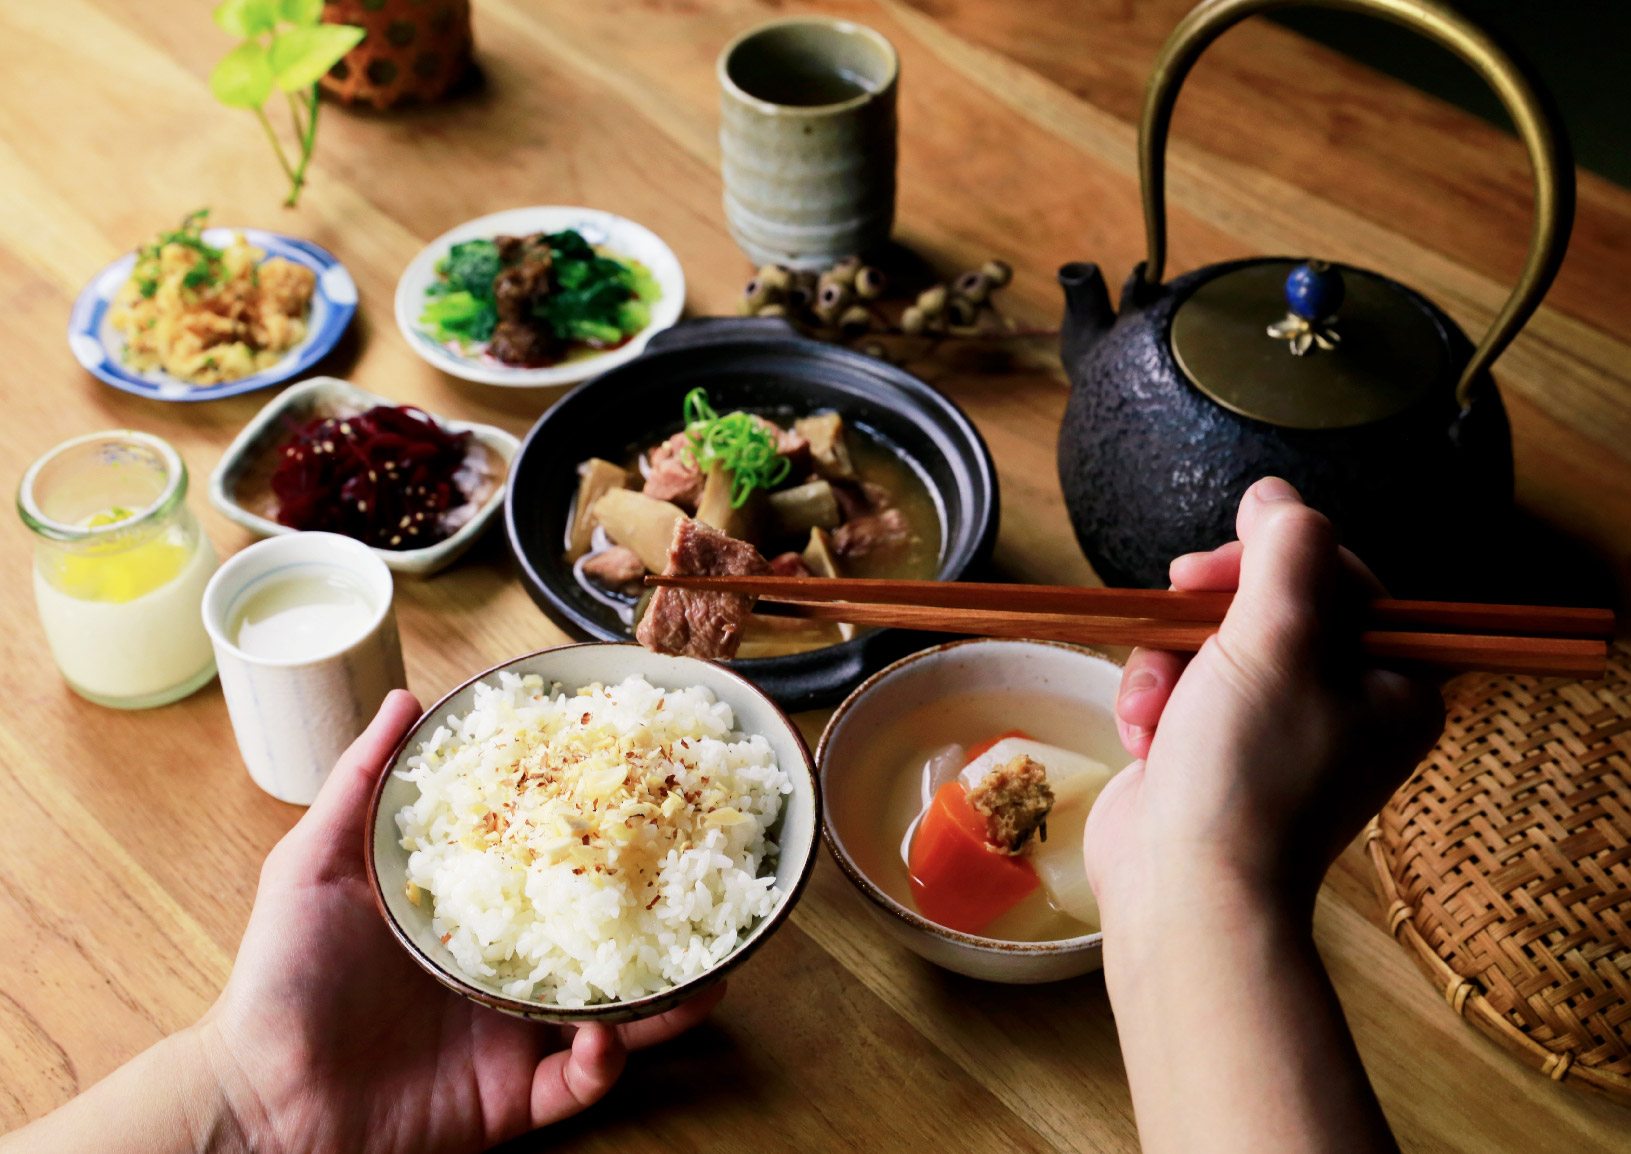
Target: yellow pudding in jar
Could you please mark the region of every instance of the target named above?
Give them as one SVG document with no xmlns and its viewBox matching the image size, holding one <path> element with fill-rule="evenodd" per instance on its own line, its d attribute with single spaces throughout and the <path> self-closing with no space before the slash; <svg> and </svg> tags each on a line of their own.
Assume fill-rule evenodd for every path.
<svg viewBox="0 0 1631 1154">
<path fill-rule="evenodd" d="M 204 588 L 217 566 L 215 551 L 184 504 L 185 470 L 169 445 L 140 433 L 120 432 L 75 439 L 40 460 L 25 477 L 18 505 L 26 524 L 37 533 L 33 582 L 39 615 L 53 658 L 72 689 L 94 702 L 124 708 L 143 708 L 176 700 L 207 682 L 214 673 L 213 651 L 200 615 Z"/>
<path fill-rule="evenodd" d="M 128 548 L 115 548 L 78 554 L 64 554 L 59 558 L 49 579 L 58 589 L 79 600 L 118 603 L 128 602 L 168 584 L 182 572 L 194 551 L 182 533 L 168 533 Z M 134 515 L 131 510 L 116 506 L 86 518 L 84 528 L 99 528 L 128 520 Z"/>
</svg>

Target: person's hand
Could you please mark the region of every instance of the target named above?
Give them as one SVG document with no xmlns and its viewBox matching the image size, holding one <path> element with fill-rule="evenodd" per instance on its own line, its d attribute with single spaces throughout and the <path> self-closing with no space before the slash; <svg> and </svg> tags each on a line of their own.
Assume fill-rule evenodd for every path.
<svg viewBox="0 0 1631 1154">
<path fill-rule="evenodd" d="M 1138 650 L 1126 665 L 1116 711 L 1121 737 L 1137 760 L 1109 782 L 1090 811 L 1084 834 L 1085 862 L 1101 907 L 1106 985 L 1115 1013 L 1143 1148 L 1148 1153 L 1348 1150 L 1392 1154 L 1397 1151 L 1312 938 L 1314 899 L 1329 863 L 1416 763 L 1442 725 L 1443 703 L 1432 683 L 1372 666 L 1358 646 L 1363 602 L 1381 591 L 1364 566 L 1338 548 L 1331 525 L 1282 480 L 1259 481 L 1241 500 L 1235 544 L 1175 559 L 1169 573 L 1176 589 L 1236 592 L 1220 630 L 1192 657 Z"/>
<path fill-rule="evenodd" d="M 1266 477 L 1245 494 L 1236 520 L 1239 540 L 1208 553 L 1180 556 L 1169 569 L 1175 589 L 1238 590 L 1220 630 L 1192 657 L 1140 649 L 1126 663 L 1116 711 L 1123 743 L 1138 760 L 1111 781 L 1090 813 L 1084 841 L 1088 870 L 1106 917 L 1108 937 L 1117 918 L 1169 901 L 1175 888 L 1213 887 L 1254 896 L 1298 917 L 1311 912 L 1314 893 L 1333 859 L 1417 763 L 1441 729 L 1444 705 L 1434 684 L 1370 665 L 1358 650 L 1359 607 L 1382 589 L 1361 563 L 1339 547 L 1327 518 L 1305 506 L 1289 483 Z"/>
<path fill-rule="evenodd" d="M 419 969 L 388 932 L 377 909 L 363 865 L 364 826 L 370 793 L 396 745 L 420 714 L 414 697 L 397 690 L 337 766 L 314 805 L 267 857 L 252 914 L 228 986 L 197 1029 L 198 1040 L 248 1145 L 256 1151 L 435 1152 L 477 1151 L 576 1113 L 605 1095 L 622 1070 L 627 1050 L 662 1042 L 701 1021 L 724 992 L 721 986 L 662 1016 L 614 1028 L 590 1025 L 573 1030 L 523 1022 L 483 1008 L 447 990 Z"/>
</svg>

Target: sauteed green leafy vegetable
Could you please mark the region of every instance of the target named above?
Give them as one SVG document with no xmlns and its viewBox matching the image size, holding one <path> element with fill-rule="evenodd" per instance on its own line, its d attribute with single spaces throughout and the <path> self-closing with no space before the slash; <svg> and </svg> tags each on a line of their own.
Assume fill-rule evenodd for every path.
<svg viewBox="0 0 1631 1154">
<path fill-rule="evenodd" d="M 491 342 L 487 351 L 506 364 L 537 364 L 557 360 L 575 346 L 613 347 L 649 324 L 651 304 L 662 295 L 654 276 L 640 263 L 596 250 L 578 231 L 566 230 L 554 233 L 467 241 L 455 245 L 437 266 L 438 278 L 429 289 L 421 320 L 438 340 L 467 344 Z"/>
<path fill-rule="evenodd" d="M 427 291 L 428 301 L 422 313 L 421 322 L 432 326 L 438 339 L 443 341 L 484 342 L 490 338 L 498 322 L 498 314 L 494 298 L 494 281 L 503 269 L 496 243 L 483 239 L 456 244 L 437 266 L 439 277 Z"/>
</svg>

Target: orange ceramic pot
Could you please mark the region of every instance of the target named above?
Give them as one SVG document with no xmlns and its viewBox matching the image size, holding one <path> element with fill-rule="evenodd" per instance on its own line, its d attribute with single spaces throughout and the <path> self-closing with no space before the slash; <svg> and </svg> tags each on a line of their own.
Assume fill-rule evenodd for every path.
<svg viewBox="0 0 1631 1154">
<path fill-rule="evenodd" d="M 366 103 L 383 110 L 410 101 L 429 101 L 440 97 L 462 77 L 470 62 L 472 50 L 470 0 L 326 0 L 323 17 L 326 22 L 364 27 L 366 35 L 321 81 L 324 91 L 347 103 Z"/>
</svg>

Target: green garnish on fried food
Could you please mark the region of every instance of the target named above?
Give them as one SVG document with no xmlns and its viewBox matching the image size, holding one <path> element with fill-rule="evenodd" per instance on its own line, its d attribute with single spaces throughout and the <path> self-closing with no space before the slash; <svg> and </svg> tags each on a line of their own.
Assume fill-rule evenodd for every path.
<svg viewBox="0 0 1631 1154">
<path fill-rule="evenodd" d="M 749 413 L 737 411 L 721 416 L 711 407 L 706 389 L 698 386 L 684 397 L 683 410 L 689 453 L 705 475 L 717 462 L 731 473 L 731 507 L 740 509 L 757 489 L 771 490 L 786 478 L 791 469 L 791 460 L 779 454 L 775 433 L 767 423 Z"/>
<path fill-rule="evenodd" d="M 207 207 L 188 214 L 177 229 L 160 233 L 154 240 L 138 249 L 136 263 L 131 274 L 143 298 L 154 297 L 163 276 L 161 253 L 169 245 L 191 250 L 194 255 L 194 263 L 183 276 L 182 285 L 189 289 L 200 289 L 216 284 L 224 277 L 223 251 L 203 242 L 202 231 L 210 212 Z"/>
</svg>

